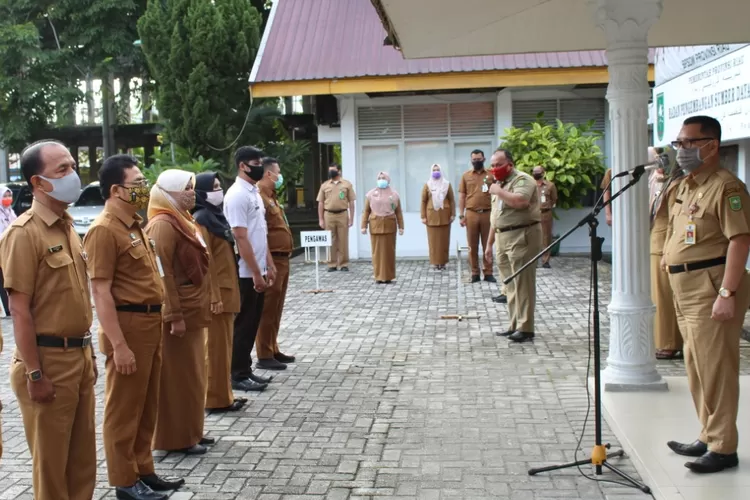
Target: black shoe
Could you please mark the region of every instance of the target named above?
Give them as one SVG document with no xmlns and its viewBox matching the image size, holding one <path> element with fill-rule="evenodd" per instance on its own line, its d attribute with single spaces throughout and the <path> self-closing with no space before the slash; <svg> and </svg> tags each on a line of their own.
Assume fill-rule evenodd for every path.
<svg viewBox="0 0 750 500">
<path fill-rule="evenodd" d="M 504 295 L 498 295 L 500 296 L 493 297 L 492 300 L 493 302 L 498 303 L 503 303 L 503 304 L 507 303 L 507 297 Z"/>
<path fill-rule="evenodd" d="M 199 442 L 200 445 L 207 446 L 213 445 L 217 442 L 215 438 L 207 437 L 204 436 Z"/>
<path fill-rule="evenodd" d="M 535 335 L 533 332 L 526 332 L 516 331 L 508 337 L 511 341 L 515 342 L 520 343 L 533 340 Z"/>
<path fill-rule="evenodd" d="M 384 284 L 392 284 L 392 280 L 386 280 L 385 279 Z"/>
<path fill-rule="evenodd" d="M 281 371 L 286 369 L 287 365 L 278 361 L 274 358 L 270 358 L 268 359 L 259 359 L 257 363 L 256 362 L 256 367 L 261 369 Z"/>
<path fill-rule="evenodd" d="M 169 497 L 165 494 L 155 492 L 143 482 L 139 480 L 131 487 L 115 487 L 116 498 L 119 500 L 164 500 Z"/>
<path fill-rule="evenodd" d="M 239 411 L 244 407 L 247 402 L 247 398 L 236 398 L 230 406 L 219 408 L 207 408 L 208 411 L 214 413 L 222 413 Z"/>
<path fill-rule="evenodd" d="M 544 263 L 542 266 L 542 268 L 546 269 L 550 269 L 551 267 L 552 266 L 548 263 Z"/>
<path fill-rule="evenodd" d="M 181 449 L 175 450 L 170 450 L 177 453 L 182 453 L 188 455 L 202 455 L 207 452 L 207 448 L 199 443 L 188 448 Z"/>
<path fill-rule="evenodd" d="M 480 282 L 480 276 L 478 275 L 472 275 L 471 279 L 471 283 L 475 283 Z"/>
<path fill-rule="evenodd" d="M 185 484 L 185 480 L 183 478 L 171 477 L 160 477 L 155 474 L 150 474 L 152 475 L 141 476 L 140 481 L 154 491 L 167 491 L 179 489 L 181 487 Z"/>
<path fill-rule="evenodd" d="M 737 453 L 727 454 L 721 454 L 709 451 L 708 451 L 693 462 L 684 463 L 686 467 L 695 473 L 704 473 L 704 474 L 720 472 L 726 469 L 736 467 L 738 466 L 738 458 Z"/>
<path fill-rule="evenodd" d="M 282 353 L 277 353 L 274 355 L 274 359 L 282 363 L 288 364 L 290 363 L 294 363 L 296 359 L 295 356 L 287 355 L 286 355 Z"/>
<path fill-rule="evenodd" d="M 267 384 L 258 383 L 250 379 L 246 379 L 240 381 L 232 380 L 231 384 L 233 390 L 238 391 L 242 391 L 246 392 L 251 391 L 262 392 L 267 386 Z"/>
<path fill-rule="evenodd" d="M 273 376 L 262 376 L 251 373 L 248 377 L 250 380 L 259 384 L 268 384 L 273 380 Z"/>
<path fill-rule="evenodd" d="M 329 267 L 328 270 L 328 272 L 336 272 L 337 270 L 337 268 L 335 267 Z"/>
<path fill-rule="evenodd" d="M 689 444 L 685 444 L 674 441 L 670 441 L 666 444 L 672 451 L 679 455 L 690 457 L 701 457 L 708 451 L 707 444 L 700 441 L 699 439 L 694 442 Z"/>
<path fill-rule="evenodd" d="M 345 266 L 343 267 L 341 267 L 340 271 L 345 272 L 349 272 L 349 268 Z"/>
<path fill-rule="evenodd" d="M 493 283 L 497 283 L 496 277 L 495 279 L 493 275 L 485 275 L 484 277 L 484 281 L 486 282 Z"/>
<path fill-rule="evenodd" d="M 503 332 L 496 332 L 495 336 L 508 337 L 509 337 L 515 333 L 515 330 L 511 329 Z"/>
</svg>

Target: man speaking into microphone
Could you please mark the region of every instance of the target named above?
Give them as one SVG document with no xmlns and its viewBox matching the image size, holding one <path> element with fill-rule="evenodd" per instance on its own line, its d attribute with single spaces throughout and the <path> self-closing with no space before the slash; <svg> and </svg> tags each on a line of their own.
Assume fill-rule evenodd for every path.
<svg viewBox="0 0 750 500">
<path fill-rule="evenodd" d="M 498 149 L 491 158 L 491 172 L 494 178 L 489 189 L 490 194 L 494 195 L 496 206 L 492 213 L 491 228 L 485 256 L 490 260 L 493 243 L 496 243 L 496 255 L 498 268 L 503 277 L 510 277 L 542 250 L 541 210 L 539 196 L 535 180 L 529 175 L 515 169 L 512 154 L 504 149 Z M 536 295 L 536 265 L 531 265 L 506 285 L 506 291 L 510 322 L 509 329 L 496 335 L 506 337 L 515 342 L 525 342 L 534 339 L 534 319 Z"/>
</svg>

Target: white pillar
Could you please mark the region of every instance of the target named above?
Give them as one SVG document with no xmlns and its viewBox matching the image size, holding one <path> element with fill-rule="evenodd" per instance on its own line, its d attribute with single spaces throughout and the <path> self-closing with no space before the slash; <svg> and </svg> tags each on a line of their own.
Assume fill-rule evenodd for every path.
<svg viewBox="0 0 750 500">
<path fill-rule="evenodd" d="M 341 159 L 344 178 L 352 183 L 356 195 L 354 224 L 349 231 L 349 252 L 351 260 L 360 259 L 359 250 L 359 223 L 364 202 L 364 194 L 362 186 L 358 184 L 358 177 L 356 127 L 356 107 L 354 95 L 338 96 L 338 105 L 341 136 Z"/>
<path fill-rule="evenodd" d="M 609 354 L 603 376 L 605 390 L 667 390 L 667 384 L 656 370 L 653 324 L 655 310 L 650 297 L 648 190 L 645 175 L 638 184 L 616 200 L 613 205 L 613 237 L 612 298 L 609 308 L 610 324 Z M 593 9 L 595 22 L 603 29 L 607 42 L 607 55 L 609 71 L 609 84 L 607 92 L 611 135 L 611 168 L 616 173 L 647 161 L 648 134 L 647 124 L 650 90 L 647 79 L 648 61 L 648 30 L 661 14 L 663 0 L 590 0 L 589 5 Z M 625 183 L 612 186 L 615 190 Z"/>
</svg>

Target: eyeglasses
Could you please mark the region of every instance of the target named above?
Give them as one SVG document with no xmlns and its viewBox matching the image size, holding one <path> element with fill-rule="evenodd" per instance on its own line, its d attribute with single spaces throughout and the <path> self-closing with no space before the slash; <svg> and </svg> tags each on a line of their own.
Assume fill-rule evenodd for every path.
<svg viewBox="0 0 750 500">
<path fill-rule="evenodd" d="M 127 183 L 123 186 L 128 187 L 149 187 L 150 185 L 148 181 L 149 180 L 144 179 Z"/>
<path fill-rule="evenodd" d="M 696 143 L 700 141 L 707 141 L 705 140 L 711 141 L 717 139 L 710 137 L 701 137 L 703 138 L 686 139 L 673 141 L 669 144 L 675 149 L 683 149 L 681 148 L 690 149 L 696 147 Z"/>
</svg>

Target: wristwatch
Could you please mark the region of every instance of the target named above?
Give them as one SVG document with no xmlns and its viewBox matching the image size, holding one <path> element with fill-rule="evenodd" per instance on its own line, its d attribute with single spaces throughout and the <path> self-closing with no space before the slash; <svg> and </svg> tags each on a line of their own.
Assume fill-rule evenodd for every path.
<svg viewBox="0 0 750 500">
<path fill-rule="evenodd" d="M 736 292 L 732 291 L 729 290 L 723 287 L 719 289 L 719 296 L 723 298 L 727 299 L 734 296 Z"/>
<path fill-rule="evenodd" d="M 42 373 L 41 370 L 37 369 L 30 372 L 26 373 L 26 375 L 29 381 L 34 382 L 40 381 L 42 377 Z"/>
</svg>

